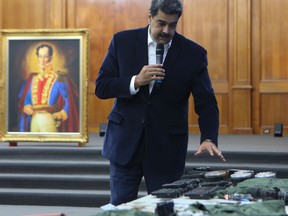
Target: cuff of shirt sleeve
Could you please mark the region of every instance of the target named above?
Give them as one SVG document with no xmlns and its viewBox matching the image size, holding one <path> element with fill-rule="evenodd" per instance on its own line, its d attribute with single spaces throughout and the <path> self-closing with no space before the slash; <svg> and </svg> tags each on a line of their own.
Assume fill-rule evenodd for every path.
<svg viewBox="0 0 288 216">
<path fill-rule="evenodd" d="M 136 75 L 134 76 L 133 76 L 130 82 L 130 86 L 129 90 L 130 88 L 130 93 L 131 95 L 135 95 L 139 90 L 139 88 L 137 89 L 135 89 L 135 84 L 134 86 L 135 82 Z"/>
</svg>

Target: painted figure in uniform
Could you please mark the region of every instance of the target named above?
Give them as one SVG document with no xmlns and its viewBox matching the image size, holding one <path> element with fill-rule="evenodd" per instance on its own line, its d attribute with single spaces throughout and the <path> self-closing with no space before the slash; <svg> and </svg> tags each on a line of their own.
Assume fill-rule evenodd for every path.
<svg viewBox="0 0 288 216">
<path fill-rule="evenodd" d="M 19 107 L 20 116 L 19 123 L 19 131 L 24 132 L 57 132 L 69 129 L 63 129 L 63 124 L 69 117 L 69 84 L 67 80 L 67 74 L 59 71 L 54 71 L 52 63 L 53 53 L 53 47 L 47 44 L 42 44 L 36 48 L 36 52 L 39 62 L 40 72 L 31 74 L 22 87 L 18 97 L 20 98 Z"/>
</svg>

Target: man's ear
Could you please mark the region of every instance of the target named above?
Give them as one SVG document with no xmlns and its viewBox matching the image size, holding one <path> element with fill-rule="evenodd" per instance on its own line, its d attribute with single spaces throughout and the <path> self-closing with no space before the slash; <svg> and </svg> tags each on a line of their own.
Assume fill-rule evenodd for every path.
<svg viewBox="0 0 288 216">
<path fill-rule="evenodd" d="M 149 10 L 148 15 L 148 22 L 150 25 L 152 20 L 152 16 Z"/>
</svg>

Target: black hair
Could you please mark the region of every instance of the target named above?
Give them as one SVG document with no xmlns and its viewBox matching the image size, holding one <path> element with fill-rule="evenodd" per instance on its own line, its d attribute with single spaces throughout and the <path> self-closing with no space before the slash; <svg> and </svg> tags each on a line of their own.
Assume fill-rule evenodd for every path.
<svg viewBox="0 0 288 216">
<path fill-rule="evenodd" d="M 182 14 L 183 9 L 181 1 L 179 0 L 152 0 L 150 8 L 150 13 L 152 16 L 152 17 L 157 15 L 159 9 L 166 14 L 170 14 L 168 15 L 174 14 L 178 14 L 178 19 Z"/>
<path fill-rule="evenodd" d="M 36 53 L 37 57 L 39 53 L 39 49 L 42 48 L 47 47 L 49 51 L 49 55 L 52 56 L 53 54 L 53 49 L 50 45 L 46 44 L 43 44 L 39 45 L 36 49 Z"/>
</svg>

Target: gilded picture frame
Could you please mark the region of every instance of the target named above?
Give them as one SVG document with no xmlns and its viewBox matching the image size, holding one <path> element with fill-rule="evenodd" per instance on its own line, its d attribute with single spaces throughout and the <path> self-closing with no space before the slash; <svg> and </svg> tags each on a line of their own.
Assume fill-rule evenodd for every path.
<svg viewBox="0 0 288 216">
<path fill-rule="evenodd" d="M 2 50 L 1 59 L 1 78 L 0 82 L 1 102 L 1 141 L 6 142 L 27 142 L 31 141 L 40 142 L 77 142 L 81 144 L 88 142 L 87 114 L 88 104 L 89 46 L 89 33 L 87 29 L 45 29 L 29 30 L 0 30 L 0 41 Z"/>
</svg>

